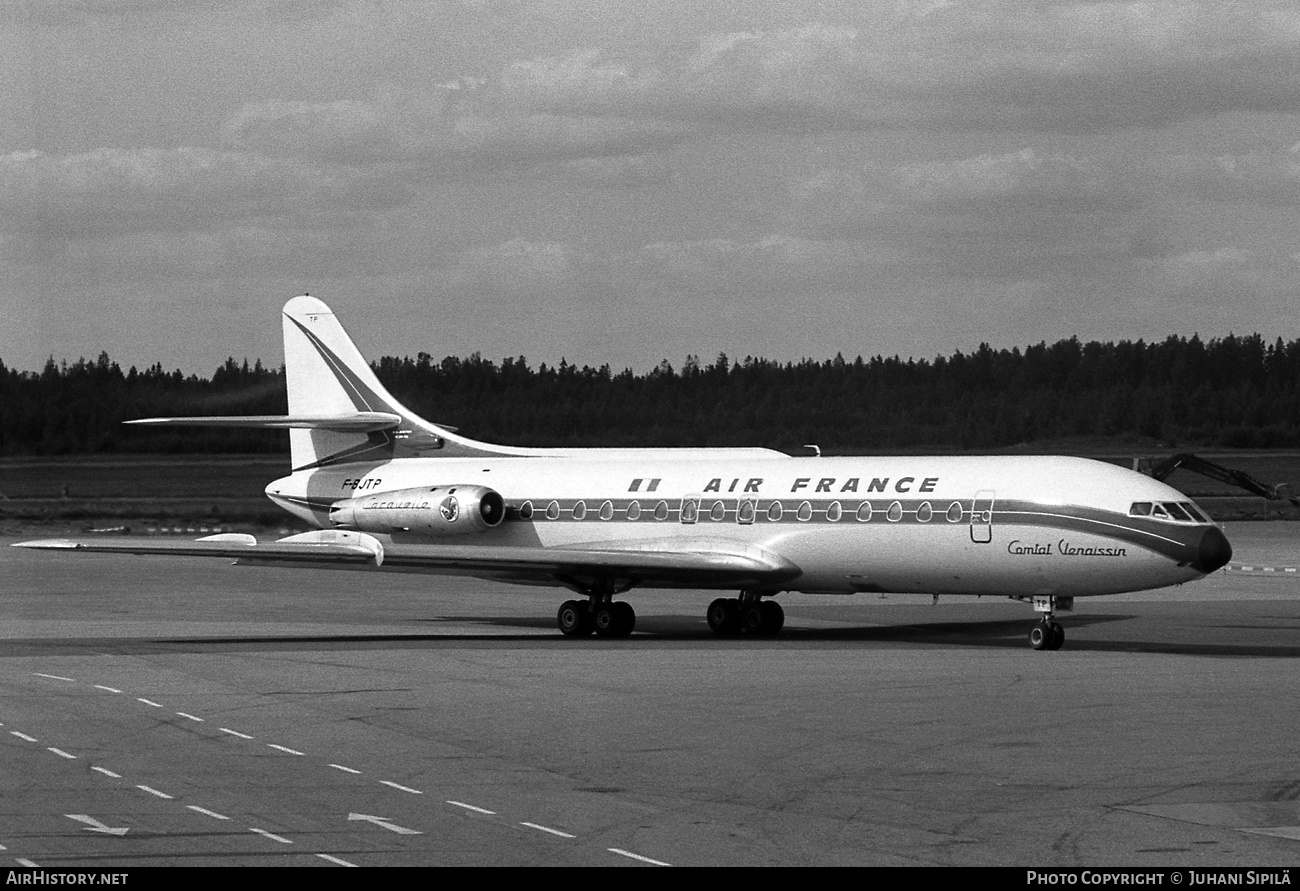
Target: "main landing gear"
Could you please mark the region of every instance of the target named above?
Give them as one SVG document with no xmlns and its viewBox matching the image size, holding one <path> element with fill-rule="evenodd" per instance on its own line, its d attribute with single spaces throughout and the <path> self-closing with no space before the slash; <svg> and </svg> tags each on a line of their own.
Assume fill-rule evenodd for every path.
<svg viewBox="0 0 1300 891">
<path fill-rule="evenodd" d="M 743 631 L 760 636 L 776 636 L 784 625 L 784 612 L 779 603 L 769 600 L 765 601 L 758 595 L 742 591 L 741 598 L 720 598 L 713 601 L 707 610 L 707 618 L 710 629 L 719 634 L 732 635 Z"/>
<path fill-rule="evenodd" d="M 586 592 L 588 600 L 569 600 L 561 604 L 557 613 L 557 625 L 563 634 L 570 637 L 584 637 L 594 633 L 598 636 L 614 638 L 629 636 L 634 629 L 636 617 L 630 603 L 612 600 L 613 589 L 591 590 Z M 744 631 L 757 636 L 776 636 L 784 625 L 784 610 L 778 603 L 749 592 L 742 592 L 739 598 L 718 598 L 711 603 L 706 614 L 710 628 L 718 634 L 731 635 Z"/>
<path fill-rule="evenodd" d="M 593 591 L 586 602 L 575 600 L 564 601 L 557 613 L 557 624 L 561 632 L 567 636 L 576 637 L 586 636 L 594 633 L 602 637 L 628 637 L 634 629 L 636 617 L 631 605 L 623 601 L 613 602 L 611 590 Z"/>
<path fill-rule="evenodd" d="M 1053 617 L 1054 610 L 1072 611 L 1073 597 L 1044 596 L 1038 595 L 1032 598 L 1034 610 L 1043 614 L 1042 618 L 1030 631 L 1028 637 L 1031 647 L 1035 650 L 1057 651 L 1063 646 L 1065 639 L 1064 628 Z"/>
</svg>

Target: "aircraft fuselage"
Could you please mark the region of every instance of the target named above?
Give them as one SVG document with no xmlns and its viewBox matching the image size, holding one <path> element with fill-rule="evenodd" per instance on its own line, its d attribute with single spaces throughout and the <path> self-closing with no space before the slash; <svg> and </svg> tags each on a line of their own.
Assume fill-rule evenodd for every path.
<svg viewBox="0 0 1300 891">
<path fill-rule="evenodd" d="M 684 542 L 707 541 L 774 553 L 797 566 L 800 574 L 778 589 L 816 593 L 904 592 L 1009 596 L 1090 596 L 1161 587 L 1193 580 L 1221 567 L 1231 552 L 1221 531 L 1193 507 L 1187 519 L 1135 515 L 1134 505 L 1191 504 L 1188 498 L 1168 485 L 1120 467 L 1095 460 L 1049 456 L 796 458 L 773 452 L 769 456 L 673 458 L 672 450 L 601 458 L 599 450 L 575 457 L 413 458 L 303 470 L 271 483 L 266 492 L 276 503 L 319 528 L 331 528 L 330 506 L 364 495 L 462 486 L 499 492 L 506 507 L 501 523 L 456 540 L 460 544 L 522 547 L 623 546 L 680 548 Z M 439 533 L 398 525 L 378 533 L 398 543 L 446 542 Z M 371 497 L 377 518 L 392 503 Z M 442 494 L 434 493 L 427 509 L 438 508 Z"/>
</svg>

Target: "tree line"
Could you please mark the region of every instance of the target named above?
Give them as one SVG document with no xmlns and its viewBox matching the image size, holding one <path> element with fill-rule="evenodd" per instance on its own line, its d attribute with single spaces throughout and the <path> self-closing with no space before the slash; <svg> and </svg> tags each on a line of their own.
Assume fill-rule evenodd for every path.
<svg viewBox="0 0 1300 891">
<path fill-rule="evenodd" d="M 530 366 L 524 356 L 493 362 L 476 353 L 467 358 L 383 357 L 372 365 L 380 381 L 413 411 L 436 423 L 454 426 L 473 438 L 508 444 L 551 446 L 766 446 L 799 453 L 805 443 L 818 443 L 826 454 L 903 449 L 984 450 L 1084 440 L 1147 440 L 1167 446 L 1300 447 L 1300 341 L 1266 343 L 1258 334 L 1210 339 L 1171 336 L 1160 342 L 1081 343 L 1077 338 L 1007 350 L 988 347 L 925 360 L 882 357 L 780 363 L 751 356 L 736 362 L 723 355 L 707 365 L 690 355 L 679 369 L 665 361 L 646 374 L 568 364 Z M 48 362 L 40 373 L 0 367 L 0 455 L 45 455 L 115 452 L 288 452 L 283 431 L 123 427 L 123 420 L 152 416 L 227 414 L 283 414 L 287 411 L 283 369 L 229 359 L 208 379 L 153 367 L 126 371 L 103 353 L 94 361 Z"/>
</svg>

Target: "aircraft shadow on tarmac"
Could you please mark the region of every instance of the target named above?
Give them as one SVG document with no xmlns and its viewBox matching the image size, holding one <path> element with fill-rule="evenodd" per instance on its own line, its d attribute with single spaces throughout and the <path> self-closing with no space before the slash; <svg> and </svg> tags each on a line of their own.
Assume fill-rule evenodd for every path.
<svg viewBox="0 0 1300 891">
<path fill-rule="evenodd" d="M 878 644 L 897 646 L 937 645 L 994 649 L 1028 649 L 1025 619 L 1009 619 L 814 628 L 786 627 L 777 637 L 756 639 L 745 634 L 720 638 L 695 617 L 649 616 L 639 620 L 633 638 L 576 640 L 559 635 L 551 620 L 530 616 L 501 616 L 425 618 L 422 622 L 532 629 L 537 633 L 482 633 L 291 635 L 274 634 L 213 637 L 138 637 L 35 638 L 0 640 L 0 657 L 103 654 L 132 655 L 185 652 L 198 653 L 274 651 L 435 648 L 440 646 L 507 645 L 530 647 L 573 647 L 632 648 L 667 643 L 698 643 L 704 646 L 798 648 L 809 645 Z M 1232 657 L 1300 658 L 1300 644 L 1274 645 L 1237 642 L 1200 642 L 1166 637 L 1162 639 L 1078 637 L 1068 639 L 1065 652 L 1117 652 Z M 1068 628 L 1076 632 L 1087 627 L 1102 627 L 1138 618 L 1127 614 L 1072 616 Z M 1221 625 L 1222 630 L 1294 632 L 1293 616 L 1278 616 L 1286 625 Z"/>
</svg>

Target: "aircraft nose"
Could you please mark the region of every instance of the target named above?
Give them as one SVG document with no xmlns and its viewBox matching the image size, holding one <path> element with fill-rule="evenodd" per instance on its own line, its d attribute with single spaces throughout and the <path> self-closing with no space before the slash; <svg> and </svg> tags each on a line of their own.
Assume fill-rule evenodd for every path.
<svg viewBox="0 0 1300 891">
<path fill-rule="evenodd" d="M 1193 566 L 1197 571 L 1208 574 L 1220 569 L 1230 561 L 1232 554 L 1232 548 L 1227 538 L 1219 528 L 1212 527 L 1205 530 L 1200 539 L 1198 547 L 1198 556 Z"/>
</svg>

